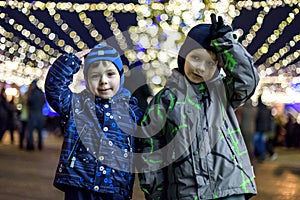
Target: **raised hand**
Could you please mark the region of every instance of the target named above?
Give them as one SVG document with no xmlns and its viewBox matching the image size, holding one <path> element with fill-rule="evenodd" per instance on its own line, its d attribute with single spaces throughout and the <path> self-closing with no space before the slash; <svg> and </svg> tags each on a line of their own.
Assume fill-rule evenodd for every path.
<svg viewBox="0 0 300 200">
<path fill-rule="evenodd" d="M 232 28 L 229 26 L 224 24 L 223 18 L 220 16 L 218 16 L 218 20 L 217 22 L 216 16 L 213 12 L 211 15 L 211 20 L 212 24 L 210 30 L 210 34 L 212 39 L 215 39 L 223 36 L 227 33 L 232 31 Z"/>
<path fill-rule="evenodd" d="M 83 50 L 79 52 L 75 53 L 76 56 L 81 59 L 82 58 L 89 53 L 92 49 L 86 49 L 84 50 Z"/>
</svg>

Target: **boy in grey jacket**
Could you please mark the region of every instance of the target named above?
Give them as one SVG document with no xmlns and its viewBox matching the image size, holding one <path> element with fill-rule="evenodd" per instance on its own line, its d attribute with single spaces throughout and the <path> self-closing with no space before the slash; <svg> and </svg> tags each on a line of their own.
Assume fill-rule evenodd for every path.
<svg viewBox="0 0 300 200">
<path fill-rule="evenodd" d="M 146 199 L 168 199 L 172 200 L 211 199 L 232 199 L 241 200 L 249 198 L 257 193 L 252 166 L 234 110 L 252 96 L 259 81 L 258 73 L 254 67 L 252 57 L 233 37 L 232 29 L 223 23 L 223 19 L 213 14 L 211 18 L 212 24 L 198 24 L 190 30 L 184 43 L 179 51 L 178 60 L 178 69 L 174 69 L 165 86 L 151 101 L 143 121 L 144 138 L 140 142 L 139 151 L 142 155 L 139 168 L 140 172 L 139 176 L 141 188 L 144 192 Z M 220 75 L 221 67 L 227 76 Z"/>
</svg>

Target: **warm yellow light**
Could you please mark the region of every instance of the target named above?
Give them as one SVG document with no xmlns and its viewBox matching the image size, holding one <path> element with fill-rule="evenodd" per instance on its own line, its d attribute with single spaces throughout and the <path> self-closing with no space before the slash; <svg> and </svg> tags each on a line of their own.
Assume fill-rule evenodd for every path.
<svg viewBox="0 0 300 200">
<path fill-rule="evenodd" d="M 264 55 L 265 54 L 268 52 L 268 46 L 266 45 L 262 47 L 261 46 L 261 51 Z"/>
</svg>

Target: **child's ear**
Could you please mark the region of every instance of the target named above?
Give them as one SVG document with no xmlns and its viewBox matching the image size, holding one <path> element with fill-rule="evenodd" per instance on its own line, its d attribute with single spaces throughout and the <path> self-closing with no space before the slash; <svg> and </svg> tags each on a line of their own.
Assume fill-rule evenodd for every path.
<svg viewBox="0 0 300 200">
<path fill-rule="evenodd" d="M 217 66 L 218 64 L 218 60 L 216 58 L 215 62 Z"/>
</svg>

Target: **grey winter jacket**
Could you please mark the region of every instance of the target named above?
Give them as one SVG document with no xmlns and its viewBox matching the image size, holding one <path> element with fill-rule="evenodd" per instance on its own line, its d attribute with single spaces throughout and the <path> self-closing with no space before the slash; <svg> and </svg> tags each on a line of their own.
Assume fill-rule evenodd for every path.
<svg viewBox="0 0 300 200">
<path fill-rule="evenodd" d="M 140 168 L 141 173 L 139 175 L 141 187 L 147 199 L 168 199 L 172 200 L 213 199 L 244 193 L 247 198 L 257 193 L 253 170 L 238 122 L 234 112 L 236 108 L 245 102 L 253 94 L 259 80 L 258 74 L 252 63 L 252 58 L 241 45 L 233 40 L 232 35 L 228 34 L 216 41 L 219 49 L 218 57 L 223 57 L 225 77 L 218 74 L 201 86 L 199 92 L 195 92 L 189 81 L 175 69 L 169 78 L 166 85 L 154 98 L 149 105 L 144 121 L 144 137 L 138 150 L 143 154 L 141 160 L 143 164 Z"/>
</svg>

